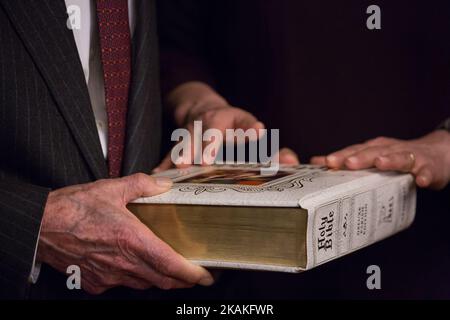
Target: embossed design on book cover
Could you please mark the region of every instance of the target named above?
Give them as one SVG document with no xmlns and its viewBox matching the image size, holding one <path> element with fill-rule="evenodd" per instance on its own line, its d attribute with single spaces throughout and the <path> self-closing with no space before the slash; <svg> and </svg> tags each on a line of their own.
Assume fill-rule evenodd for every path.
<svg viewBox="0 0 450 320">
<path fill-rule="evenodd" d="M 298 189 L 303 188 L 304 184 L 309 182 L 313 182 L 314 177 L 326 168 L 320 168 L 320 171 L 311 172 L 310 170 L 302 171 L 298 171 L 301 167 L 296 170 L 282 169 L 271 175 L 261 174 L 259 168 L 240 168 L 225 167 L 221 168 L 216 168 L 213 170 L 199 173 L 181 180 L 177 181 L 178 189 L 181 192 L 192 192 L 195 196 L 204 192 L 215 193 L 224 192 L 228 190 L 244 193 L 278 192 L 281 192 L 288 189 Z M 307 165 L 303 168 L 307 169 Z"/>
</svg>

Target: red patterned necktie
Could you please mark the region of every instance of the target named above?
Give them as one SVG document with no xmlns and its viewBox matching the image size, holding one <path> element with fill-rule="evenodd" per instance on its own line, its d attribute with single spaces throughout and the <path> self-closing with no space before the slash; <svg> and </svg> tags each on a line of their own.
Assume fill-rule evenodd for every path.
<svg viewBox="0 0 450 320">
<path fill-rule="evenodd" d="M 106 107 L 108 118 L 108 158 L 109 176 L 113 178 L 120 176 L 121 172 L 125 138 L 126 119 L 131 73 L 131 47 L 130 32 L 128 10 L 128 0 L 96 0 L 101 54 L 101 60 L 103 68 Z"/>
</svg>

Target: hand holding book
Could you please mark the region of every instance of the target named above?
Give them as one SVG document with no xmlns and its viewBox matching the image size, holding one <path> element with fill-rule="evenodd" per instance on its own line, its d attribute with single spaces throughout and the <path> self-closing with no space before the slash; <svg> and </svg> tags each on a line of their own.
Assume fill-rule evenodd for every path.
<svg viewBox="0 0 450 320">
<path fill-rule="evenodd" d="M 47 264 L 59 271 L 65 273 L 68 266 L 75 265 L 81 269 L 81 288 L 92 294 L 99 294 L 112 287 L 125 286 L 137 289 L 145 289 L 153 286 L 165 289 L 190 287 L 196 284 L 210 285 L 214 280 L 208 271 L 189 262 L 162 241 L 125 208 L 128 202 L 143 196 L 154 196 L 170 189 L 172 182 L 166 178 L 154 178 L 141 173 L 123 178 L 102 180 L 91 183 L 66 187 L 51 192 L 45 207 L 39 241 L 37 257 L 38 262 Z"/>
</svg>

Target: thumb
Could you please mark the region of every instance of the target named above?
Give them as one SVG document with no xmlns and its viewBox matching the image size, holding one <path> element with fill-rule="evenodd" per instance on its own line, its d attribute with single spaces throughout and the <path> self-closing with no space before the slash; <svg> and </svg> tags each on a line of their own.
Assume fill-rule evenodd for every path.
<svg viewBox="0 0 450 320">
<path fill-rule="evenodd" d="M 145 197 L 154 196 L 165 192 L 169 190 L 173 184 L 171 180 L 165 177 L 153 177 L 143 173 L 139 173 L 124 177 L 119 179 L 122 184 L 123 192 L 123 200 L 126 204 L 132 201 L 141 197 Z"/>
<path fill-rule="evenodd" d="M 280 164 L 291 165 L 293 166 L 301 164 L 300 163 L 300 161 L 296 153 L 290 149 L 288 148 L 282 148 L 279 152 L 279 160 Z"/>
</svg>

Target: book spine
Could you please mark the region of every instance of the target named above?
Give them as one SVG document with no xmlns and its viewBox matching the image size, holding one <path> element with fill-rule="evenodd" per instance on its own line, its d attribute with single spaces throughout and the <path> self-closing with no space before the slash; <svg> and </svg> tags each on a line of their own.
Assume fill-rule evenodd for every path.
<svg viewBox="0 0 450 320">
<path fill-rule="evenodd" d="M 376 242 L 407 228 L 414 221 L 416 201 L 416 192 L 413 177 L 406 175 L 396 179 L 389 179 L 375 183 L 367 183 L 363 184 L 370 187 L 360 186 L 343 194 L 336 194 L 332 197 L 323 198 L 317 197 L 321 200 L 310 202 L 309 209 L 307 242 L 308 269 L 327 262 Z"/>
</svg>

